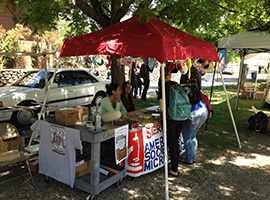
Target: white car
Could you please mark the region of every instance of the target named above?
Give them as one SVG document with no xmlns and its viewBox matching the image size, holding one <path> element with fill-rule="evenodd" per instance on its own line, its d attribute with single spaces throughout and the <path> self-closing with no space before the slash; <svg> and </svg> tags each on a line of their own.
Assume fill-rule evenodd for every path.
<svg viewBox="0 0 270 200">
<path fill-rule="evenodd" d="M 39 70 L 37 71 L 33 71 L 27 74 L 17 81 L 9 86 L 0 87 L 0 121 L 6 121 L 11 120 L 14 125 L 22 125 L 30 123 L 31 118 L 35 117 L 40 110 L 41 106 L 43 103 L 46 92 L 45 81 L 45 70 Z M 104 81 L 82 69 L 58 69 L 56 73 L 55 78 L 48 96 L 47 105 L 50 112 L 52 112 L 59 108 L 76 106 L 80 105 L 91 106 L 96 105 L 99 101 L 106 96 L 105 89 L 106 84 L 110 83 L 110 81 Z M 48 81 L 52 77 L 54 70 L 48 70 L 47 73 Z"/>
<path fill-rule="evenodd" d="M 234 71 L 233 67 L 229 66 L 227 66 L 222 72 L 222 74 L 226 74 L 233 75 Z"/>
</svg>

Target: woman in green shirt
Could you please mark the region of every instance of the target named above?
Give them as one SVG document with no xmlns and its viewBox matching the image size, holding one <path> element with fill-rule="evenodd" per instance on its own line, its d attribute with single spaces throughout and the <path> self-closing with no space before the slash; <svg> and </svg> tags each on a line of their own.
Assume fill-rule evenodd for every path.
<svg viewBox="0 0 270 200">
<path fill-rule="evenodd" d="M 109 112 L 116 111 L 114 110 L 119 110 L 123 116 L 127 114 L 127 112 L 125 107 L 121 101 L 121 95 L 122 91 L 120 86 L 117 86 L 119 85 L 115 83 L 111 83 L 106 85 L 106 92 L 108 96 L 101 100 L 101 116 L 106 113 Z"/>
</svg>

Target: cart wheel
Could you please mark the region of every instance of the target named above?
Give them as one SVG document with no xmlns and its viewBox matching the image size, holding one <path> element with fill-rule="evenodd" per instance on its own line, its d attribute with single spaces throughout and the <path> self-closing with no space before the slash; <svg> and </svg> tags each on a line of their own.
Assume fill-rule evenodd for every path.
<svg viewBox="0 0 270 200">
<path fill-rule="evenodd" d="M 122 179 L 123 178 L 119 179 L 116 183 L 117 188 L 119 188 L 121 186 L 122 182 Z"/>
<path fill-rule="evenodd" d="M 96 200 L 98 199 L 94 196 L 96 195 L 88 195 L 86 198 L 86 200 Z"/>
<path fill-rule="evenodd" d="M 45 177 L 45 182 L 49 184 L 51 181 L 50 177 L 46 176 Z"/>
</svg>

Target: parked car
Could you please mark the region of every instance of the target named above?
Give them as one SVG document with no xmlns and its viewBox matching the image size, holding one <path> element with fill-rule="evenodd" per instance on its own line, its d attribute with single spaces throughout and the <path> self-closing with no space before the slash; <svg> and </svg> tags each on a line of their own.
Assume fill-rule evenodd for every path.
<svg viewBox="0 0 270 200">
<path fill-rule="evenodd" d="M 227 66 L 222 72 L 222 74 L 226 74 L 233 75 L 234 72 L 233 67 Z"/>
<path fill-rule="evenodd" d="M 39 70 L 30 72 L 14 83 L 9 86 L 0 87 L 0 121 L 4 121 L 11 120 L 14 125 L 24 125 L 30 123 L 30 119 L 36 116 L 40 109 L 46 95 L 45 78 L 45 70 Z M 65 107 L 71 107 L 81 105 L 87 105 L 91 106 L 96 105 L 99 101 L 106 96 L 105 90 L 105 85 L 111 81 L 104 81 L 82 69 L 58 69 L 55 76 L 51 89 L 48 96 L 47 105 L 50 113 L 57 109 Z M 48 70 L 47 73 L 48 81 L 53 76 L 54 70 Z"/>
</svg>

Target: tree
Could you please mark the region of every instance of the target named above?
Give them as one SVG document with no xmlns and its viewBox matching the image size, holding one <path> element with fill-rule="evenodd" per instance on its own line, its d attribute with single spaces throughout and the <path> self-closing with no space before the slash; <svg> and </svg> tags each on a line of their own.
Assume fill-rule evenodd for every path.
<svg viewBox="0 0 270 200">
<path fill-rule="evenodd" d="M 56 27 L 60 19 L 70 23 L 67 25 L 71 28 L 65 32 L 65 37 L 69 37 L 79 35 L 115 24 L 121 20 L 124 16 L 128 14 L 152 17 L 156 17 L 166 22 L 191 34 L 201 38 L 209 42 L 216 44 L 220 38 L 243 31 L 257 28 L 261 29 L 270 30 L 270 0 L 251 0 L 247 1 L 243 0 L 186 0 L 182 1 L 172 0 L 72 0 L 45 0 L 14 0 L 19 8 L 26 11 L 20 18 L 20 22 L 31 27 L 34 32 L 45 31 Z M 113 82 L 121 83 L 124 79 L 124 74 L 123 69 L 119 70 L 116 65 L 116 58 L 112 57 L 112 76 Z M 5 1 L 7 0 L 0 0 L 0 7 Z"/>
<path fill-rule="evenodd" d="M 20 51 L 18 50 L 24 51 L 26 47 L 23 45 L 22 41 L 27 39 L 31 34 L 31 30 L 28 28 L 23 27 L 21 24 L 16 24 L 16 26 L 15 28 L 5 32 L 2 28 L 2 36 L 0 44 L 0 51 L 3 52 L 13 52 Z M 19 61 L 24 62 L 17 56 L 7 56 L 5 55 L 1 57 L 0 62 L 2 64 L 4 68 L 12 68 L 15 66 L 19 66 Z"/>
</svg>

